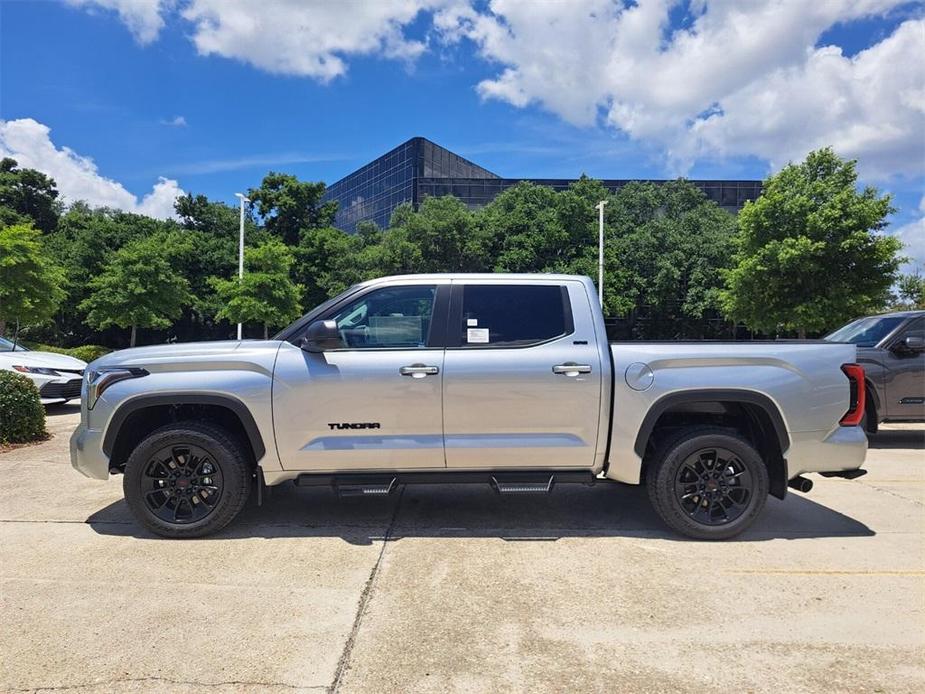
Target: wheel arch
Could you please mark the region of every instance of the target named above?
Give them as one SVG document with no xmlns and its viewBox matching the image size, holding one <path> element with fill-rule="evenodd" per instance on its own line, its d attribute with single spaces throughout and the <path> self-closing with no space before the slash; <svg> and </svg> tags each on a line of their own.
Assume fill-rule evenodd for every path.
<svg viewBox="0 0 925 694">
<path fill-rule="evenodd" d="M 198 419 L 222 425 L 236 435 L 247 448 L 255 464 L 266 454 L 266 446 L 252 414 L 244 403 L 233 396 L 217 394 L 159 393 L 132 398 L 121 404 L 110 418 L 102 443 L 102 450 L 110 459 L 112 467 L 121 469 L 135 445 L 148 434 L 166 423 L 183 419 Z"/>
<path fill-rule="evenodd" d="M 785 454 L 791 444 L 781 411 L 769 396 L 754 391 L 731 389 L 698 389 L 667 394 L 656 401 L 645 415 L 634 443 L 634 450 L 643 461 L 643 478 L 648 461 L 664 431 L 675 431 L 679 427 L 709 424 L 734 429 L 744 436 L 757 448 L 768 468 L 771 495 L 783 499 L 786 495 L 789 476 Z"/>
</svg>

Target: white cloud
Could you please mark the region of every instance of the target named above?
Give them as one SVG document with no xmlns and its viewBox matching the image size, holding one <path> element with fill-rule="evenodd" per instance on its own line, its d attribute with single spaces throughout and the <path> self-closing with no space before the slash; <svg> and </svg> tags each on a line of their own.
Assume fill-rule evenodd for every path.
<svg viewBox="0 0 925 694">
<path fill-rule="evenodd" d="M 84 201 L 93 206 L 105 206 L 160 218 L 171 218 L 175 217 L 174 200 L 184 192 L 175 180 L 160 178 L 151 191 L 140 200 L 117 182 L 100 175 L 92 158 L 82 156 L 67 147 L 57 148 L 50 138 L 50 128 L 32 119 L 0 121 L 0 156 L 14 158 L 20 167 L 37 169 L 54 179 L 64 202 Z"/>
<path fill-rule="evenodd" d="M 91 9 L 99 8 L 116 12 L 121 20 L 128 28 L 138 42 L 144 45 L 152 42 L 157 38 L 164 25 L 163 16 L 164 12 L 175 4 L 175 0 L 65 0 L 68 4 L 78 7 L 83 7 Z"/>
<path fill-rule="evenodd" d="M 190 0 L 181 15 L 194 24 L 193 41 L 201 55 L 217 55 L 242 61 L 269 72 L 311 77 L 325 83 L 347 71 L 345 57 L 353 55 L 381 55 L 388 58 L 410 60 L 420 55 L 425 49 L 423 42 L 407 39 L 403 30 L 424 8 L 434 5 L 434 0 L 392 0 L 388 2 L 331 2 L 327 0 L 280 0 L 258 3 L 251 0 Z"/>
<path fill-rule="evenodd" d="M 849 59 L 836 47 L 825 47 L 809 52 L 805 63 L 776 71 L 763 80 L 753 82 L 723 100 L 721 113 L 697 120 L 690 129 L 689 154 L 707 153 L 757 155 L 779 166 L 801 158 L 811 149 L 830 143 L 838 153 L 859 159 L 860 171 L 867 178 L 886 179 L 895 174 L 918 174 L 925 168 L 925 21 L 905 21 L 889 38 Z"/>
<path fill-rule="evenodd" d="M 730 155 L 755 155 L 779 164 L 802 157 L 812 148 L 833 143 L 841 155 L 862 157 L 862 173 L 872 176 L 923 171 L 922 133 L 925 128 L 925 22 L 908 20 L 891 36 L 851 59 L 835 47 L 813 48 L 820 35 L 835 24 L 888 11 L 902 0 L 847 0 L 843 2 L 805 2 L 794 0 L 693 0 L 689 27 L 671 30 L 668 16 L 677 3 L 671 0 L 643 0 L 631 5 L 609 0 L 574 0 L 568 3 L 526 3 L 515 0 L 493 0 L 483 13 L 461 4 L 439 11 L 434 23 L 449 42 L 471 39 L 485 59 L 500 64 L 498 75 L 477 85 L 480 95 L 520 106 L 536 103 L 574 124 L 590 126 L 602 120 L 637 139 L 659 144 L 681 172 L 697 158 Z"/>
<path fill-rule="evenodd" d="M 888 233 L 900 239 L 904 246 L 902 254 L 909 258 L 909 262 L 903 266 L 902 271 L 910 273 L 916 270 L 925 274 L 925 195 L 920 200 L 918 209 L 919 218 L 895 229 L 887 229 Z"/>
<path fill-rule="evenodd" d="M 178 115 L 171 119 L 163 119 L 159 122 L 164 125 L 175 127 L 187 127 L 188 124 L 184 116 Z"/>
<path fill-rule="evenodd" d="M 684 173 L 698 159 L 751 156 L 768 160 L 775 167 L 803 157 L 810 149 L 832 144 L 840 155 L 859 158 L 862 176 L 885 179 L 895 174 L 921 175 L 925 167 L 925 19 L 910 19 L 885 38 L 850 58 L 836 46 L 815 47 L 821 36 L 832 27 L 866 17 L 884 15 L 908 0 L 688 0 L 683 21 L 677 22 L 681 0 L 579 0 L 540 2 L 517 0 L 401 0 L 358 2 L 317 0 L 67 0 L 75 5 L 114 8 L 141 42 L 152 41 L 164 25 L 163 16 L 174 6 L 192 26 L 191 38 L 200 54 L 231 58 L 272 73 L 303 76 L 325 83 L 345 74 L 351 57 L 371 55 L 410 62 L 429 48 L 428 41 L 409 38 L 407 28 L 425 13 L 432 19 L 432 32 L 448 44 L 470 41 L 483 60 L 498 67 L 494 75 L 475 86 L 482 98 L 501 100 L 520 108 L 535 104 L 578 126 L 607 126 L 662 150 L 675 173 Z"/>
</svg>

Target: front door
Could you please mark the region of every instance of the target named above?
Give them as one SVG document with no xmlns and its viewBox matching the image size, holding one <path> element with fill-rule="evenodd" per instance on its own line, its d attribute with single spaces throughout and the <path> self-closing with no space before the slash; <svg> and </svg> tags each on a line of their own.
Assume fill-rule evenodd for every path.
<svg viewBox="0 0 925 694">
<path fill-rule="evenodd" d="M 884 356 L 887 400 L 885 416 L 892 419 L 925 419 L 925 352 L 906 350 L 901 343 L 907 337 L 925 337 L 925 317 L 913 319 L 900 333 Z"/>
<path fill-rule="evenodd" d="M 318 471 L 444 468 L 442 393 L 443 347 L 437 345 L 443 337 L 431 334 L 437 306 L 446 303 L 437 283 L 410 284 L 374 288 L 320 318 L 336 320 L 341 337 L 343 348 L 312 354 L 289 342 L 281 346 L 274 372 L 273 395 L 273 416 L 279 454 L 285 469 Z"/>
<path fill-rule="evenodd" d="M 446 460 L 449 468 L 486 468 L 593 467 L 599 426 L 602 368 L 587 295 L 581 282 L 552 283 L 526 280 L 518 284 L 454 280 L 444 365 L 444 409 Z"/>
</svg>

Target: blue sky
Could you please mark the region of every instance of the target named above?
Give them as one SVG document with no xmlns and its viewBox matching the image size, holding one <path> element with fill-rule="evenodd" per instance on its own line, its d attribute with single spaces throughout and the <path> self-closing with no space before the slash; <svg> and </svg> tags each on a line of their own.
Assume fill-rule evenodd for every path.
<svg viewBox="0 0 925 694">
<path fill-rule="evenodd" d="M 232 202 L 234 192 L 256 185 L 270 168 L 329 183 L 413 135 L 423 135 L 505 176 L 635 178 L 633 177 L 760 178 L 815 146 L 834 143 L 841 153 L 858 158 L 864 180 L 894 193 L 898 210 L 893 225 L 908 243 L 923 244 L 925 165 L 925 30 L 922 4 L 887 0 L 850 0 L 815 3 L 760 0 L 743 5 L 726 0 L 650 1 L 576 0 L 572 3 L 445 0 L 396 0 L 392 2 L 316 3 L 287 0 L 69 0 L 63 2 L 18 0 L 0 2 L 0 118 L 5 122 L 0 149 L 56 176 L 65 195 L 163 215 L 177 189 Z"/>
</svg>

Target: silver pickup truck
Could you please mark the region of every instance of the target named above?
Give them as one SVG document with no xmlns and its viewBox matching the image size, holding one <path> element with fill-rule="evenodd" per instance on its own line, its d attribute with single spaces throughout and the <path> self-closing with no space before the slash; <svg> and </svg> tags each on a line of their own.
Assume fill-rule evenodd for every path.
<svg viewBox="0 0 925 694">
<path fill-rule="evenodd" d="M 171 537 L 201 536 L 221 529 L 238 514 L 253 491 L 261 502 L 265 485 L 326 485 L 342 495 L 385 496 L 404 483 L 487 483 L 501 494 L 549 493 L 558 484 L 644 483 L 657 513 L 675 531 L 697 539 L 726 539 L 753 523 L 770 494 L 783 499 L 789 486 L 807 492 L 813 483 L 803 473 L 857 478 L 865 456 L 863 369 L 855 364 L 855 345 L 820 342 L 644 343 L 608 344 L 602 312 L 591 279 L 564 275 L 456 275 L 391 276 L 359 284 L 321 305 L 270 340 L 167 345 L 126 350 L 102 357 L 87 368 L 82 394 L 81 421 L 71 440 L 72 466 L 93 479 L 123 473 L 124 495 L 137 520 L 156 534 Z"/>
</svg>

